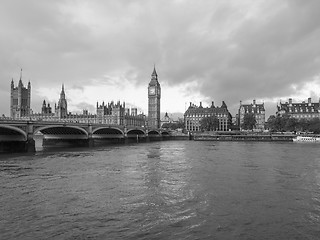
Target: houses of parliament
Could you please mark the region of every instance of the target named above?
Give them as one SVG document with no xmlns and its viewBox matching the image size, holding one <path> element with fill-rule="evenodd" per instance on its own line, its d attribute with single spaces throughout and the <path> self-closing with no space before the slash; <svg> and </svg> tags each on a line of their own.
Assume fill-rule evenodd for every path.
<svg viewBox="0 0 320 240">
<path fill-rule="evenodd" d="M 13 78 L 11 82 L 10 107 L 10 117 L 13 119 L 31 119 L 49 121 L 65 121 L 88 122 L 115 125 L 126 125 L 143 127 L 145 126 L 153 129 L 157 129 L 161 127 L 160 114 L 161 89 L 156 70 L 154 67 L 148 87 L 148 117 L 141 113 L 138 114 L 137 108 L 126 108 L 125 103 L 116 102 L 112 101 L 108 103 L 96 103 L 96 113 L 92 114 L 88 113 L 88 110 L 83 110 L 83 114 L 73 114 L 68 111 L 68 106 L 64 86 L 63 84 L 62 87 L 59 100 L 54 106 L 54 111 L 51 106 L 51 105 L 44 100 L 41 109 L 41 113 L 33 113 L 31 107 L 31 84 L 29 80 L 27 88 L 24 86 L 22 80 L 22 69 L 21 71 L 20 78 L 17 86 L 15 87 Z"/>
</svg>

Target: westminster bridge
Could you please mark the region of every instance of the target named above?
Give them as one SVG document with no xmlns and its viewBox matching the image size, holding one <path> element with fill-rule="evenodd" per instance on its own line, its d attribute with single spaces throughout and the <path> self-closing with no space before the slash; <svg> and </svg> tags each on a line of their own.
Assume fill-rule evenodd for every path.
<svg viewBox="0 0 320 240">
<path fill-rule="evenodd" d="M 35 152 L 35 139 L 37 135 L 43 136 L 43 145 L 54 145 L 64 143 L 73 144 L 83 146 L 94 146 L 95 142 L 100 141 L 123 143 L 135 141 L 144 141 L 169 139 L 170 135 L 168 131 L 161 129 L 151 129 L 147 127 L 114 125 L 86 122 L 82 122 L 63 120 L 50 121 L 36 120 L 26 120 L 0 119 L 0 152 Z"/>
</svg>

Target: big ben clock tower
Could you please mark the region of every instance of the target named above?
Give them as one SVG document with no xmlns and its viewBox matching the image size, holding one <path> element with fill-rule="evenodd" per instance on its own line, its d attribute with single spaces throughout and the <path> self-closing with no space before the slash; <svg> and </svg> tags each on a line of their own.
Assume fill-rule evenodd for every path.
<svg viewBox="0 0 320 240">
<path fill-rule="evenodd" d="M 160 107 L 161 89 L 160 84 L 159 84 L 156 71 L 154 66 L 154 68 L 153 72 L 151 76 L 151 81 L 149 82 L 148 91 L 148 126 L 151 128 L 160 128 Z"/>
</svg>

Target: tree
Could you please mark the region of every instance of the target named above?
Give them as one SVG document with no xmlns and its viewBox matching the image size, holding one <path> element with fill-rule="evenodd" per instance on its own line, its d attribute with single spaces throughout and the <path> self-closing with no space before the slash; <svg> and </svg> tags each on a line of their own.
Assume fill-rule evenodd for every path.
<svg viewBox="0 0 320 240">
<path fill-rule="evenodd" d="M 297 126 L 297 128 L 301 131 L 307 131 L 308 129 L 308 124 L 309 126 L 308 121 L 308 120 L 302 118 L 302 119 L 299 120 Z"/>
<path fill-rule="evenodd" d="M 248 130 L 252 130 L 256 125 L 256 119 L 254 114 L 252 113 L 245 113 L 244 116 L 242 126 L 241 124 L 242 129 Z"/>
<path fill-rule="evenodd" d="M 184 129 L 185 125 L 184 119 L 182 118 L 178 118 L 178 123 L 177 121 L 176 125 L 177 123 L 176 128 L 179 128 Z"/>
<path fill-rule="evenodd" d="M 291 131 L 296 131 L 297 125 L 298 122 L 296 118 L 291 117 L 285 121 L 285 130 L 288 131 L 293 132 Z"/>
<path fill-rule="evenodd" d="M 306 119 L 303 118 L 299 120 L 293 117 L 288 115 L 284 115 L 275 117 L 274 115 L 271 115 L 267 121 L 267 126 L 270 131 L 275 131 L 279 132 L 286 131 L 308 131 L 316 133 L 320 133 L 320 119 L 318 118 Z"/>
<path fill-rule="evenodd" d="M 310 120 L 309 119 L 309 123 L 308 130 L 311 132 L 318 134 L 320 133 L 320 119 L 318 118 L 314 118 Z"/>
<path fill-rule="evenodd" d="M 162 128 L 175 130 L 179 128 L 184 129 L 184 120 L 181 118 L 179 118 L 177 122 L 165 123 L 162 125 Z"/>
<path fill-rule="evenodd" d="M 289 130 L 287 128 L 291 127 L 296 128 L 293 126 L 289 124 L 293 123 L 291 119 L 290 121 L 291 117 L 287 114 L 285 114 L 280 117 L 281 116 L 277 116 L 279 127 L 279 131 L 284 132 Z"/>
<path fill-rule="evenodd" d="M 200 120 L 200 127 L 202 130 L 209 131 L 214 131 L 218 129 L 219 125 L 219 121 L 217 117 L 215 116 L 211 116 L 209 117 L 205 117 Z"/>
<path fill-rule="evenodd" d="M 266 127 L 268 127 L 266 128 L 273 132 L 277 131 L 276 126 L 276 117 L 274 115 L 270 115 L 267 121 Z"/>
</svg>

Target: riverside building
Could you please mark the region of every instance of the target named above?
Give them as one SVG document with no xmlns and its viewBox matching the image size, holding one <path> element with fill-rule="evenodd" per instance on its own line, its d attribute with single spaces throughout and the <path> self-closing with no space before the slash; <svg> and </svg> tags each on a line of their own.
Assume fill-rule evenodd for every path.
<svg viewBox="0 0 320 240">
<path fill-rule="evenodd" d="M 277 113 L 275 113 L 279 116 L 286 114 L 294 118 L 299 119 L 306 119 L 319 118 L 320 116 L 320 99 L 319 102 L 312 102 L 311 98 L 308 98 L 308 102 L 304 102 L 306 101 L 294 103 L 292 102 L 292 98 L 289 98 L 289 102 L 281 103 L 281 101 L 277 107 Z"/>
<path fill-rule="evenodd" d="M 194 132 L 201 131 L 201 126 L 200 121 L 205 117 L 211 117 L 215 116 L 219 121 L 218 127 L 217 131 L 228 131 L 231 127 L 231 119 L 232 119 L 231 115 L 228 110 L 227 106 L 223 100 L 221 107 L 216 107 L 214 106 L 214 102 L 212 102 L 211 106 L 205 108 L 203 107 L 201 101 L 199 107 L 194 104 L 190 102 L 190 105 L 186 111 L 184 115 L 185 126 L 185 130 L 190 132 Z"/>
<path fill-rule="evenodd" d="M 265 112 L 264 103 L 260 104 L 257 104 L 255 99 L 254 101 L 253 99 L 253 103 L 249 104 L 243 104 L 241 100 L 240 102 L 239 113 L 238 112 L 239 121 L 238 119 L 240 130 L 241 128 L 242 123 L 243 125 L 245 113 L 246 114 L 253 114 L 256 120 L 256 124 L 254 129 L 263 131 L 265 127 Z"/>
<path fill-rule="evenodd" d="M 43 99 L 40 113 L 33 113 L 30 108 L 31 92 L 31 84 L 29 81 L 27 89 L 22 82 L 22 72 L 20 78 L 17 88 L 15 86 L 12 78 L 11 85 L 10 117 L 14 119 L 51 121 L 59 121 L 83 123 L 98 123 L 114 125 L 118 125 L 137 126 L 142 127 L 146 126 L 146 116 L 142 113 L 138 114 L 137 108 L 131 108 L 131 110 L 125 107 L 125 103 L 115 102 L 110 102 L 105 105 L 104 101 L 100 106 L 97 101 L 96 114 L 90 114 L 87 110 L 83 110 L 82 114 L 68 112 L 68 105 L 64 87 L 62 84 L 59 100 L 53 107 Z M 152 115 L 157 117 L 157 112 L 160 106 L 158 102 L 155 107 L 156 113 Z M 158 89 L 153 97 L 160 98 L 160 90 Z M 154 69 L 153 75 L 156 74 Z"/>
<path fill-rule="evenodd" d="M 153 73 L 152 73 L 148 88 L 148 127 L 151 128 L 156 128 L 156 129 L 160 128 L 161 121 L 160 120 L 160 105 L 161 93 L 161 89 L 160 85 L 158 81 L 158 75 L 157 75 L 155 67 L 154 68 Z"/>
<path fill-rule="evenodd" d="M 103 103 L 99 105 L 97 101 L 96 123 L 115 125 L 137 126 L 141 127 L 145 126 L 146 118 L 144 114 L 137 114 L 137 108 L 131 108 L 131 113 L 129 108 L 125 108 L 125 103 L 120 103 L 120 100 L 116 103 L 112 101 L 111 102 L 106 104 L 103 101 Z"/>
<path fill-rule="evenodd" d="M 60 97 L 58 101 L 58 104 L 55 104 L 54 108 L 54 112 L 52 111 L 52 107 L 51 107 L 49 102 L 48 105 L 44 99 L 43 102 L 41 109 L 41 113 L 32 114 L 30 117 L 36 117 L 40 119 L 52 120 L 56 120 L 70 118 L 71 113 L 68 113 L 67 106 L 67 101 L 64 88 L 64 84 L 62 84 L 62 88 L 60 93 Z"/>
<path fill-rule="evenodd" d="M 174 122 L 174 120 L 170 117 L 169 116 L 167 112 L 166 112 L 164 116 L 161 120 L 161 129 L 164 124 L 169 124 Z"/>
<path fill-rule="evenodd" d="M 31 110 L 30 106 L 31 100 L 31 84 L 29 80 L 28 85 L 29 86 L 25 87 L 24 86 L 22 82 L 22 68 L 21 70 L 20 79 L 18 84 L 16 88 L 14 85 L 14 82 L 12 78 L 11 84 L 10 105 L 10 117 L 14 119 L 20 118 L 27 117 L 31 114 Z"/>
<path fill-rule="evenodd" d="M 62 89 L 61 91 L 59 100 L 57 105 L 55 105 L 55 116 L 60 119 L 63 118 L 68 118 L 67 101 L 65 96 L 64 85 L 62 85 Z"/>
<path fill-rule="evenodd" d="M 48 104 L 49 105 L 47 105 L 45 100 L 44 99 L 41 110 L 41 114 L 45 116 L 52 116 L 54 115 L 52 111 L 52 109 L 49 102 Z"/>
</svg>

